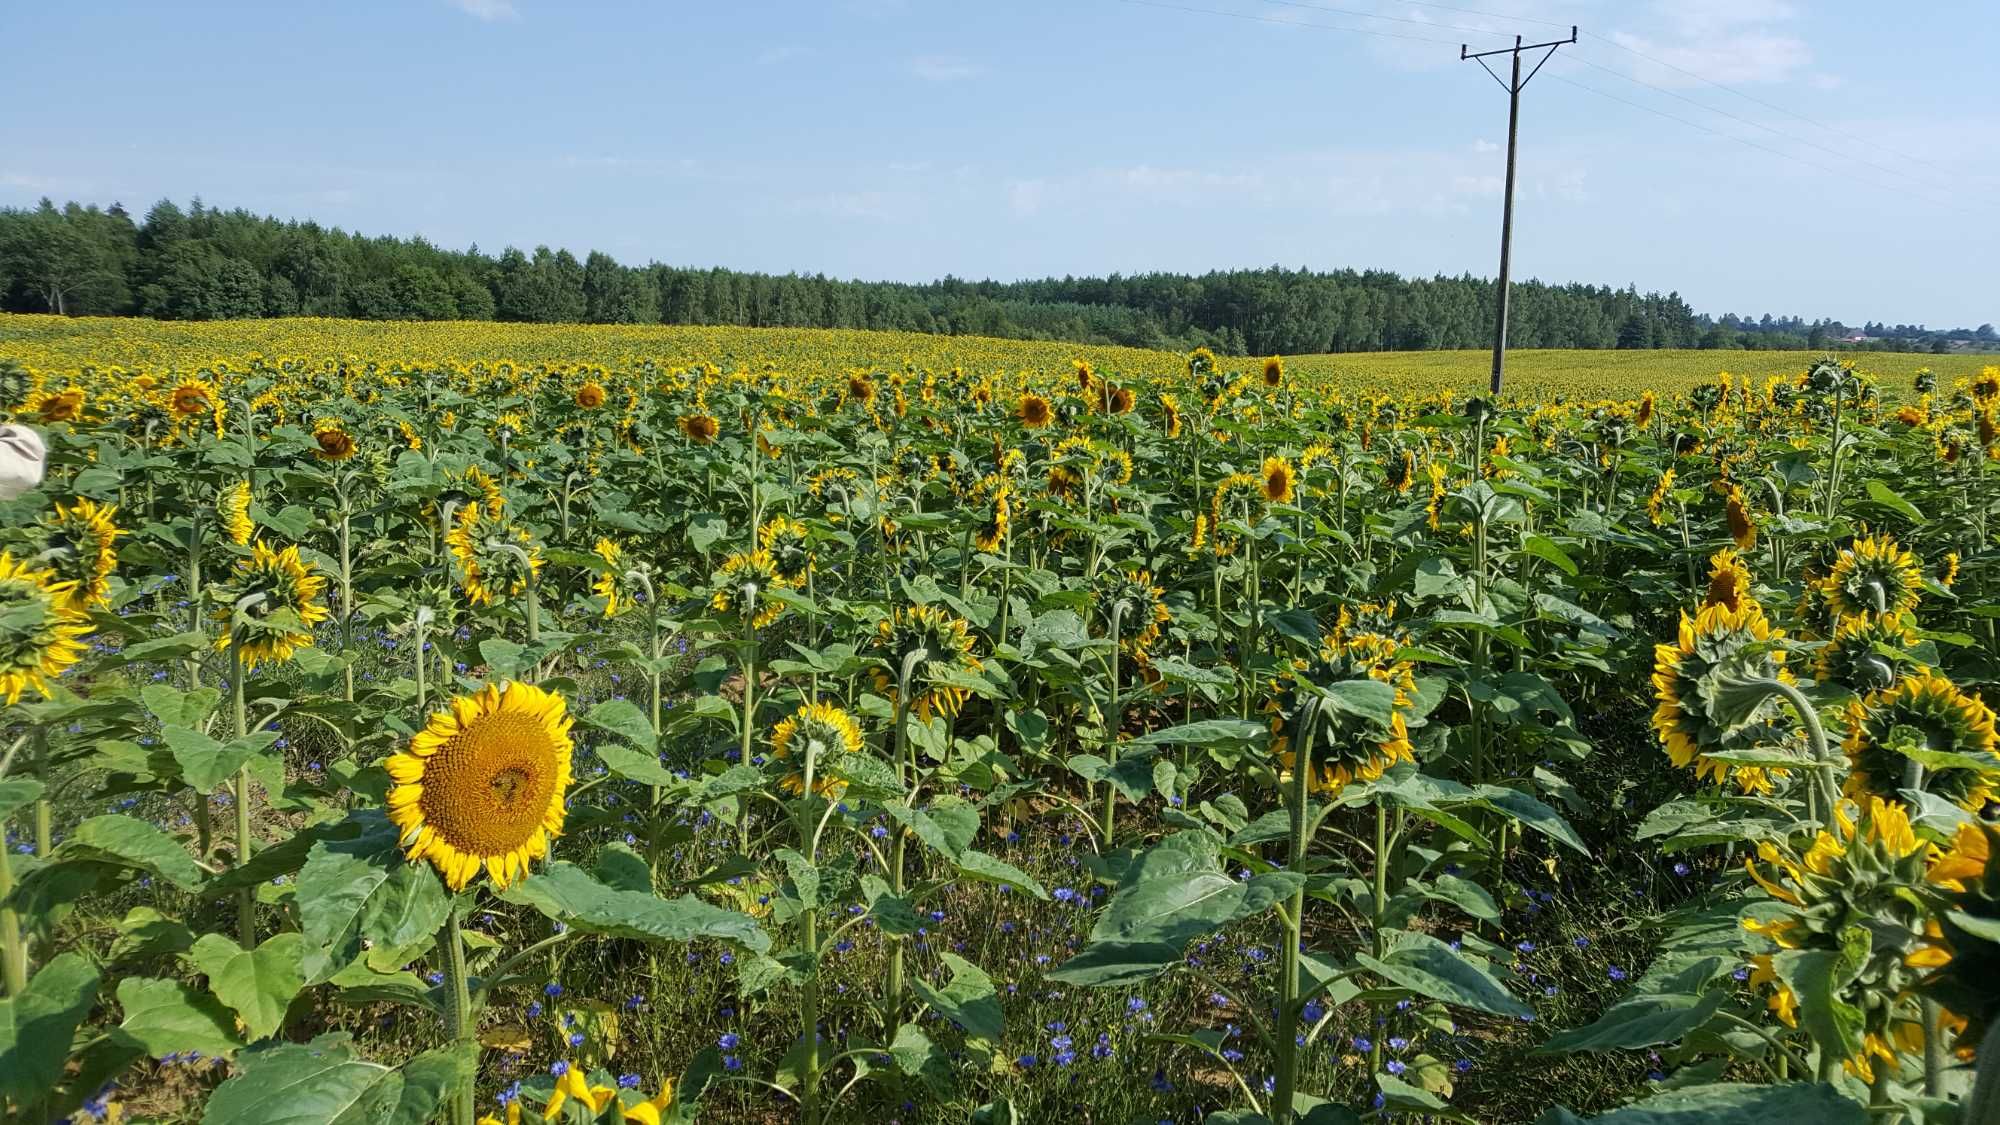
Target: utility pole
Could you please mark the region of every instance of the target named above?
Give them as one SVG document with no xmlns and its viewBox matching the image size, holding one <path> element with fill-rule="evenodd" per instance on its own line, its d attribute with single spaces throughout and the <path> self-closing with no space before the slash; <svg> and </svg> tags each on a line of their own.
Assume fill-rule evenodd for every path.
<svg viewBox="0 0 2000 1125">
<path fill-rule="evenodd" d="M 1520 97 L 1521 91 L 1559 47 L 1577 43 L 1577 27 L 1573 24 L 1571 37 L 1564 40 L 1525 45 L 1517 34 L 1514 47 L 1469 54 L 1466 45 L 1461 44 L 1461 61 L 1476 60 L 1509 94 L 1509 123 L 1499 271 L 1497 282 L 1497 307 L 1489 393 L 1497 399 L 1502 389 L 1510 303 L 1510 258 Z M 1485 58 L 1508 53 L 1512 56 L 1511 80 L 1504 80 L 1486 64 Z M 1546 52 L 1524 79 L 1521 72 L 1521 53 L 1546 48 Z"/>
</svg>

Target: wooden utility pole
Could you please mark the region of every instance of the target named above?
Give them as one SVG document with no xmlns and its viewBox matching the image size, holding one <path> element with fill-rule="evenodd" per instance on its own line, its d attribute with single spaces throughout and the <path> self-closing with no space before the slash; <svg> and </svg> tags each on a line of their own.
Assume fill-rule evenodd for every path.
<svg viewBox="0 0 2000 1125">
<path fill-rule="evenodd" d="M 1489 394 L 1497 398 L 1502 389 L 1510 303 L 1510 258 L 1520 93 L 1558 47 L 1577 43 L 1577 28 L 1573 25 L 1569 39 L 1526 45 L 1518 35 L 1514 47 L 1469 54 L 1466 45 L 1461 44 L 1461 60 L 1476 60 L 1509 94 L 1509 120 L 1499 272 L 1497 282 L 1496 318 Z M 1511 79 L 1503 79 L 1486 64 L 1485 58 L 1508 53 L 1512 56 Z M 1524 79 L 1521 70 L 1521 52 L 1547 48 L 1546 52 Z"/>
</svg>

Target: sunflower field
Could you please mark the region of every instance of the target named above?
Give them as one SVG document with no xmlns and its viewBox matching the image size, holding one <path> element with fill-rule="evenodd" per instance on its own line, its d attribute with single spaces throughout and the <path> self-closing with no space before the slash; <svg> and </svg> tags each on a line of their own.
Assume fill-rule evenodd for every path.
<svg viewBox="0 0 2000 1125">
<path fill-rule="evenodd" d="M 357 358 L 342 347 L 123 350 L 85 331 L 0 343 L 0 402 L 48 445 L 43 483 L 0 505 L 0 956 L 0 1115 L 9 1121 L 266 1123 L 901 1122 L 1980 1122 L 2000 1120 L 2000 824 L 2000 756 L 2000 368 L 1877 372 L 1811 359 L 1763 377 L 1553 379 L 1500 402 L 1361 377 L 1335 363 L 933 340 L 873 363 L 859 334 L 714 335 L 707 359 L 481 358 L 435 338 Z"/>
</svg>

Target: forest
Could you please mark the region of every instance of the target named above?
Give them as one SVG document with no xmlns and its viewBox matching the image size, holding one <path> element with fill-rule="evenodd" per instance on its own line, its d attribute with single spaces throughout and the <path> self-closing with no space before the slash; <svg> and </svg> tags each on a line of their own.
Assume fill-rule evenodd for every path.
<svg viewBox="0 0 2000 1125">
<path fill-rule="evenodd" d="M 122 207 L 43 201 L 35 208 L 0 208 L 0 311 L 201 320 L 305 316 L 392 320 L 491 320 L 546 323 L 681 324 L 872 329 L 1186 350 L 1200 345 L 1231 355 L 1481 348 L 1491 342 L 1494 285 L 1473 276 L 1405 277 L 1390 271 L 1262 269 L 1012 281 L 945 279 L 921 284 L 621 263 L 597 250 L 580 259 L 566 249 L 449 250 L 419 238 L 373 237 L 315 223 L 162 200 L 137 221 Z M 1520 348 L 1669 348 L 1993 350 L 2000 344 L 1992 324 L 1948 330 L 1783 317 L 1698 314 L 1677 292 L 1641 294 L 1636 288 L 1528 280 L 1514 285 L 1509 341 Z"/>
</svg>

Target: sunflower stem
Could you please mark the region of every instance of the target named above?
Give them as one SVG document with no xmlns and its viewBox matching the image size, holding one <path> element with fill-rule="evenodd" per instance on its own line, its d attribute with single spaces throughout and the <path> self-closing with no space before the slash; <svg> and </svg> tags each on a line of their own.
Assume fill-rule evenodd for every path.
<svg viewBox="0 0 2000 1125">
<path fill-rule="evenodd" d="M 460 929 L 458 904 L 455 900 L 448 910 L 445 925 L 447 1012 L 447 1034 L 462 1049 L 475 1042 L 472 1009 L 463 942 Z M 475 1065 L 461 1080 L 451 1099 L 451 1120 L 457 1125 L 473 1125 L 475 1102 L 473 1087 Z"/>
<path fill-rule="evenodd" d="M 1303 885 L 1293 894 L 1289 910 L 1284 915 L 1285 946 L 1281 957 L 1280 997 L 1272 1043 L 1276 1056 L 1275 1091 L 1268 1107 L 1274 1125 L 1288 1125 L 1292 1121 L 1298 1076 L 1298 1048 L 1294 1029 L 1300 1021 L 1300 962 L 1305 894 Z M 1307 702 L 1292 768 L 1293 774 L 1290 801 L 1291 837 L 1287 871 L 1301 871 L 1309 841 L 1308 811 L 1311 789 L 1311 753 L 1318 711 L 1317 702 Z"/>
<path fill-rule="evenodd" d="M 1110 615 L 1110 629 L 1112 644 L 1109 659 L 1110 676 L 1107 713 L 1102 717 L 1105 759 L 1114 768 L 1118 759 L 1120 649 L 1122 644 L 1122 625 L 1127 603 L 1121 599 L 1113 604 Z M 1101 845 L 1108 850 L 1112 843 L 1117 789 L 1107 776 L 1101 818 Z"/>
<path fill-rule="evenodd" d="M 245 696 L 245 670 L 239 632 L 232 623 L 230 644 L 231 676 L 231 726 L 233 738 L 240 740 L 248 735 Z M 251 835 L 249 809 L 250 781 L 248 764 L 240 767 L 236 778 L 234 795 L 237 851 L 235 863 L 240 867 L 250 861 Z M 240 945 L 247 953 L 256 947 L 255 887 L 244 887 L 238 896 Z"/>
</svg>

